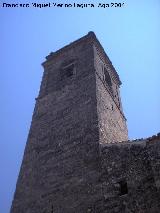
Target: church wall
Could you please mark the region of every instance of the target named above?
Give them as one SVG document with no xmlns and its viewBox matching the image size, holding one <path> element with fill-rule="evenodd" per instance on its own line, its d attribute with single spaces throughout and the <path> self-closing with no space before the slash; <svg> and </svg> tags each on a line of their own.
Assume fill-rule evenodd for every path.
<svg viewBox="0 0 160 213">
<path fill-rule="evenodd" d="M 160 156 L 160 137 L 154 141 L 155 140 L 142 140 L 134 142 L 126 142 L 119 144 L 106 145 L 101 148 L 102 175 L 101 178 L 104 198 L 103 199 L 103 212 L 109 213 L 122 212 L 127 212 L 154 213 L 158 213 L 160 209 Z"/>
</svg>

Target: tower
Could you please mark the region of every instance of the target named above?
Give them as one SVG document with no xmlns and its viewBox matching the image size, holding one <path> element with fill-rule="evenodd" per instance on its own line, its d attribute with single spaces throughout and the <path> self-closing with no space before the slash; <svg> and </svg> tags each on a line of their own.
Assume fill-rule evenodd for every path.
<svg viewBox="0 0 160 213">
<path fill-rule="evenodd" d="M 102 197 L 102 187 L 99 180 L 101 164 L 99 156 L 100 149 L 99 148 L 100 144 L 125 141 L 128 138 L 127 133 L 126 120 L 124 116 L 120 99 L 119 89 L 121 82 L 118 75 L 113 66 L 93 32 L 89 32 L 87 35 L 55 52 L 46 57 L 46 61 L 42 64 L 44 68 L 44 72 L 38 97 L 37 97 L 31 125 L 25 150 L 22 164 L 10 213 L 81 213 L 89 211 L 89 207 L 96 202 Z"/>
</svg>

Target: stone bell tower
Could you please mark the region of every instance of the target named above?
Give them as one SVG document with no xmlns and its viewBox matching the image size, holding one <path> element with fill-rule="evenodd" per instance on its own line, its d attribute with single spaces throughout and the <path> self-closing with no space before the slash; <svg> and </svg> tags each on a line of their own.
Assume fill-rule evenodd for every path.
<svg viewBox="0 0 160 213">
<path fill-rule="evenodd" d="M 102 188 L 99 179 L 100 162 L 99 155 L 99 145 L 114 142 L 120 142 L 128 139 L 127 133 L 126 120 L 123 113 L 120 97 L 119 89 L 121 82 L 118 75 L 113 66 L 93 32 L 89 32 L 87 35 L 53 53 L 46 57 L 46 61 L 42 64 L 44 68 L 44 72 L 39 94 L 36 100 L 36 102 L 22 164 L 10 213 L 82 213 L 89 212 L 89 208 L 92 204 L 97 202 L 102 195 Z"/>
</svg>

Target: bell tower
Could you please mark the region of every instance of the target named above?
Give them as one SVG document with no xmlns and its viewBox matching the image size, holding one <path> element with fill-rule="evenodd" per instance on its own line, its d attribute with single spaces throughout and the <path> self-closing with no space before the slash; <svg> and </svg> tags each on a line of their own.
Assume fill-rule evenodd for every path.
<svg viewBox="0 0 160 213">
<path fill-rule="evenodd" d="M 126 120 L 123 114 L 120 98 L 119 88 L 121 83 L 118 75 L 113 66 L 93 32 L 89 32 L 87 35 L 79 39 L 46 57 L 46 61 L 42 64 L 44 68 L 44 72 L 38 97 L 37 97 L 31 125 L 25 150 L 22 164 L 11 209 L 11 213 L 76 213 L 88 212 L 93 203 L 97 203 L 102 195 L 102 188 L 99 181 L 100 171 L 99 145 L 108 143 L 127 140 L 127 133 Z"/>
</svg>

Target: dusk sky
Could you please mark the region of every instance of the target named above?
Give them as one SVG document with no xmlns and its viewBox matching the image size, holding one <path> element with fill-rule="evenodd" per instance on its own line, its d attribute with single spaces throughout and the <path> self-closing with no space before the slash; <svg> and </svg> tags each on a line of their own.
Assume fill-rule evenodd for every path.
<svg viewBox="0 0 160 213">
<path fill-rule="evenodd" d="M 160 45 L 160 0 L 131 0 L 117 1 L 125 4 L 120 8 L 114 7 L 102 8 L 96 6 L 100 3 L 110 3 L 113 1 L 67 1 L 54 1 L 57 3 L 94 3 L 96 7 L 79 8 L 59 8 L 55 7 L 45 8 L 36 8 L 32 7 L 26 8 L 15 8 L 3 7 L 3 1 L 0 1 L 0 21 L 1 31 L 0 35 L 1 57 L 0 63 L 1 71 L 0 83 L 1 95 L 1 144 L 0 166 L 1 170 L 0 181 L 0 213 L 9 213 L 12 200 L 27 138 L 29 130 L 36 97 L 37 97 L 43 72 L 41 64 L 45 58 L 51 51 L 55 51 L 86 34 L 90 31 L 94 31 L 96 35 L 116 69 L 122 81 L 121 92 L 122 103 L 127 122 L 130 139 L 143 138 L 151 136 L 160 132 Z M 33 1 L 18 1 L 8 0 L 7 3 L 30 3 Z M 49 1 L 39 1 L 36 3 L 48 3 Z"/>
</svg>

